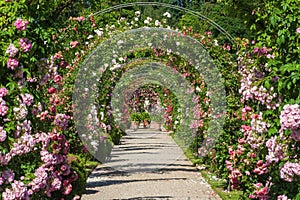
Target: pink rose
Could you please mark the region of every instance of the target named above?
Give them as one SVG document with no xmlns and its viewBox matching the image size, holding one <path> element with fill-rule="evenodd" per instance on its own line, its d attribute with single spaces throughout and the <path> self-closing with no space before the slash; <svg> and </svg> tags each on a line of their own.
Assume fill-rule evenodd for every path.
<svg viewBox="0 0 300 200">
<path fill-rule="evenodd" d="M 7 62 L 7 68 L 10 69 L 14 70 L 15 69 L 18 67 L 18 60 L 15 58 L 9 58 Z"/>
<path fill-rule="evenodd" d="M 19 30 L 26 30 L 26 26 L 28 25 L 28 21 L 27 20 L 23 20 L 20 18 L 19 18 L 14 22 L 14 26 Z"/>
<path fill-rule="evenodd" d="M 8 90 L 7 89 L 3 87 L 4 88 L 0 88 L 0 97 L 3 97 L 7 95 L 8 94 Z"/>
<path fill-rule="evenodd" d="M 261 166 L 263 163 L 262 159 L 261 161 L 260 159 L 257 163 L 257 166 Z"/>
<path fill-rule="evenodd" d="M 77 21 L 80 22 L 84 20 L 85 18 L 82 16 L 78 17 L 77 16 Z"/>
<path fill-rule="evenodd" d="M 70 183 L 65 189 L 64 187 L 64 192 L 63 190 L 62 194 L 67 195 L 71 193 L 72 189 L 72 185 Z"/>
<path fill-rule="evenodd" d="M 15 174 L 11 169 L 7 169 L 9 170 L 6 170 L 2 172 L 2 176 L 6 181 L 6 183 L 12 182 L 14 180 Z"/>
<path fill-rule="evenodd" d="M 78 41 L 71 41 L 70 44 L 71 48 L 76 48 L 78 45 L 79 44 Z"/>
<path fill-rule="evenodd" d="M 23 52 L 27 52 L 30 51 L 31 47 L 32 49 L 32 44 L 30 40 L 27 38 L 23 39 L 25 38 L 20 38 L 19 44 L 20 44 L 21 49 L 23 49 Z"/>
<path fill-rule="evenodd" d="M 5 140 L 7 136 L 7 134 L 3 127 L 0 126 L 0 142 L 6 141 Z"/>
<path fill-rule="evenodd" d="M 13 57 L 17 54 L 18 50 L 14 45 L 15 44 L 10 44 L 6 51 L 6 53 L 10 56 L 8 57 Z"/>
<path fill-rule="evenodd" d="M 54 78 L 54 82 L 56 83 L 61 82 L 62 78 L 60 75 L 56 75 Z"/>
</svg>

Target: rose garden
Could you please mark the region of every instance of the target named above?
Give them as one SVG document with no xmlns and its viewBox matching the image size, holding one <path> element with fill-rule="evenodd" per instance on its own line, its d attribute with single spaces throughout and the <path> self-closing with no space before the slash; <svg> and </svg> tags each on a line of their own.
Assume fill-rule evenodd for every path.
<svg viewBox="0 0 300 200">
<path fill-rule="evenodd" d="M 80 199 L 86 188 L 86 181 L 93 167 L 91 163 L 102 163 L 110 153 L 112 146 L 120 143 L 126 129 L 151 128 L 164 129 L 182 147 L 188 157 L 203 173 L 214 174 L 222 183 L 221 198 L 238 192 L 237 199 L 259 199 L 300 200 L 300 97 L 299 93 L 300 81 L 300 5 L 297 0 L 269 1 L 255 0 L 251 2 L 225 0 L 217 1 L 132 2 L 124 1 L 114 4 L 107 1 L 60 1 L 5 0 L 0 3 L 1 45 L 0 93 L 0 198 L 5 200 L 26 199 Z"/>
</svg>

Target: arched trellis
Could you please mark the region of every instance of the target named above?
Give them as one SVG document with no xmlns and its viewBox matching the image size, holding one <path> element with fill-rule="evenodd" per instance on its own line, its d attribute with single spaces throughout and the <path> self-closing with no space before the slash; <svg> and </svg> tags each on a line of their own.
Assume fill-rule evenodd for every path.
<svg viewBox="0 0 300 200">
<path fill-rule="evenodd" d="M 79 133 L 87 131 L 85 129 L 81 129 L 86 122 L 87 118 L 85 116 L 84 110 L 90 110 L 90 106 L 95 104 L 95 94 L 88 91 L 96 91 L 96 86 L 97 78 L 101 77 L 102 72 L 106 70 L 108 66 L 99 69 L 99 63 L 107 63 L 112 56 L 119 53 L 128 51 L 139 46 L 139 48 L 146 48 L 150 42 L 153 46 L 173 50 L 171 51 L 181 55 L 186 58 L 198 68 L 203 76 L 209 90 L 216 92 L 212 96 L 212 116 L 216 116 L 211 122 L 213 125 L 210 134 L 215 134 L 216 128 L 220 130 L 223 122 L 213 122 L 216 121 L 221 121 L 224 119 L 218 116 L 223 115 L 225 107 L 225 92 L 222 88 L 222 84 L 221 77 L 207 53 L 203 50 L 201 45 L 191 46 L 197 42 L 188 37 L 183 37 L 179 36 L 170 30 L 160 29 L 151 29 L 147 28 L 145 29 L 140 29 L 125 33 L 128 40 L 123 39 L 126 37 L 122 34 L 112 40 L 109 40 L 107 43 L 103 44 L 90 55 L 79 72 L 75 86 L 73 98 L 75 107 L 74 112 L 74 118 L 79 126 L 77 128 Z M 122 38 L 122 45 L 113 46 Z M 175 45 L 179 42 L 187 46 Z M 83 99 L 81 94 L 84 94 L 87 93 Z M 197 55 L 200 51 L 203 55 Z M 169 38 L 164 36 L 169 35 Z M 99 128 L 99 134 L 101 131 Z M 154 35 L 155 41 L 153 38 Z"/>
<path fill-rule="evenodd" d="M 189 9 L 174 5 L 164 3 L 156 2 L 136 2 L 132 3 L 122 4 L 110 7 L 111 8 L 104 9 L 98 12 L 92 14 L 89 16 L 98 16 L 112 11 L 117 9 L 126 8 L 137 6 L 160 6 L 173 9 L 187 13 L 192 14 L 192 15 L 201 19 L 208 22 L 209 24 L 213 26 L 219 31 L 227 37 L 227 39 L 233 43 L 234 43 L 234 40 L 228 32 L 212 20 L 198 12 L 193 11 Z"/>
<path fill-rule="evenodd" d="M 183 115 L 184 113 L 188 117 L 184 120 L 188 122 L 192 116 L 191 111 L 195 106 L 192 101 L 193 93 L 186 93 L 190 90 L 193 90 L 186 79 L 179 73 L 174 71 L 170 71 L 170 69 L 166 67 L 161 63 L 153 62 L 140 63 L 140 65 L 131 70 L 127 73 L 120 79 L 119 83 L 113 92 L 112 105 L 115 110 L 121 110 L 123 109 L 119 106 L 126 105 L 125 109 L 129 109 L 128 101 L 129 101 L 127 94 L 131 94 L 138 88 L 144 85 L 150 84 L 159 85 L 167 88 L 171 90 L 175 93 L 180 105 Z M 116 114 L 115 112 L 115 116 L 121 117 L 123 112 Z M 119 123 L 122 128 L 122 123 L 121 125 L 119 121 Z M 123 127 L 124 130 L 127 127 Z M 190 116 L 187 115 L 190 114 Z"/>
<path fill-rule="evenodd" d="M 87 121 L 86 116 L 91 108 L 91 106 L 95 106 L 95 102 L 97 87 L 97 81 L 104 71 L 110 66 L 111 58 L 124 55 L 124 52 L 128 52 L 136 49 L 154 48 L 169 49 L 176 54 L 183 57 L 195 67 L 203 76 L 209 90 L 214 91 L 211 95 L 211 101 L 212 109 L 210 125 L 205 143 L 208 150 L 214 145 L 214 141 L 221 132 L 224 121 L 224 117 L 226 105 L 226 97 L 221 75 L 218 71 L 208 53 L 200 42 L 191 38 L 177 33 L 179 32 L 163 28 L 151 28 L 147 27 L 126 31 L 102 43 L 87 57 L 79 71 L 75 84 L 73 96 L 73 101 L 75 106 L 74 111 L 74 118 L 77 125 L 77 130 L 80 136 L 80 132 L 89 132 L 84 128 Z M 226 31 L 204 16 L 195 12 L 190 12 L 194 15 L 199 17 L 215 27 L 231 41 L 233 40 Z M 142 2 L 129 4 L 119 5 L 94 14 L 93 17 L 110 11 L 113 9 L 130 7 L 131 6 L 144 6 Z M 165 6 L 186 12 L 190 10 L 174 6 L 158 3 L 146 3 L 145 6 L 158 5 Z M 88 150 L 93 154 L 93 150 L 87 145 Z M 100 134 L 104 131 L 96 128 Z"/>
</svg>

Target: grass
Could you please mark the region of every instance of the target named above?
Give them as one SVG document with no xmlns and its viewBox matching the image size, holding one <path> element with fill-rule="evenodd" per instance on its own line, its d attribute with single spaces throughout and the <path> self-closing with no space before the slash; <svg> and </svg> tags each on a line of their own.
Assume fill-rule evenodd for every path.
<svg viewBox="0 0 300 200">
<path fill-rule="evenodd" d="M 216 175 L 211 172 L 207 170 L 200 170 L 201 173 L 204 179 L 210 184 L 212 188 L 222 199 L 223 200 L 238 200 L 240 195 L 243 193 L 240 191 L 232 191 L 228 192 L 224 191 L 224 187 L 225 188 L 227 184 L 225 180 L 223 180 L 216 178 Z M 195 165 L 200 162 L 200 158 L 196 157 L 192 151 L 184 145 L 183 141 L 174 136 L 174 134 L 170 134 L 175 142 L 176 142 L 178 146 L 180 146 L 187 158 Z"/>
<path fill-rule="evenodd" d="M 206 170 L 201 170 L 201 173 L 202 175 L 205 179 L 217 193 L 223 200 L 238 200 L 240 195 L 243 193 L 240 191 L 235 191 L 225 192 L 224 189 L 227 186 L 226 181 L 214 178 L 215 176 L 214 174 Z"/>
<path fill-rule="evenodd" d="M 101 162 L 90 160 L 89 159 L 86 163 L 86 167 L 85 165 L 86 169 L 86 177 L 88 177 L 92 172 L 100 163 Z"/>
</svg>

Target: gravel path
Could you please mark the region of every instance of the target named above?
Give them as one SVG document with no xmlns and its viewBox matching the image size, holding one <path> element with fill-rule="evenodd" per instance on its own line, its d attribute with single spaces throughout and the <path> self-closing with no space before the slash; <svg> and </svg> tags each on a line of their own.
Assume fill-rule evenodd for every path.
<svg viewBox="0 0 300 200">
<path fill-rule="evenodd" d="M 88 179 L 87 183 L 86 194 L 82 196 L 82 200 L 119 199 L 128 200 L 151 199 L 176 199 L 219 200 L 221 199 L 211 188 L 201 175 L 186 158 L 182 151 L 168 134 L 164 132 L 138 130 L 134 132 L 130 132 L 122 138 L 121 145 L 114 146 L 111 156 L 111 160 L 103 165 L 99 165 L 92 173 Z"/>
</svg>

